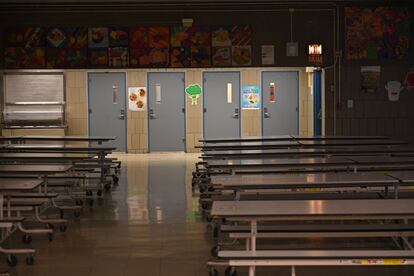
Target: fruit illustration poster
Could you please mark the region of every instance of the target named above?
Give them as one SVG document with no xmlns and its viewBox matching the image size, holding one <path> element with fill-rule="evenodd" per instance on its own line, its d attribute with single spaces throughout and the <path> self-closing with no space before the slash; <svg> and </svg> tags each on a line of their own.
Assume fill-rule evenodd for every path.
<svg viewBox="0 0 414 276">
<path fill-rule="evenodd" d="M 44 68 L 46 63 L 45 56 L 45 29 L 38 27 L 25 27 L 21 28 L 17 28 L 6 30 L 4 38 L 4 44 L 5 48 L 4 55 L 5 64 L 7 68 Z"/>
<path fill-rule="evenodd" d="M 88 49 L 89 62 L 90 67 L 108 67 L 108 49 L 109 45 L 108 28 L 89 28 L 88 33 L 88 44 L 89 50 Z"/>
<path fill-rule="evenodd" d="M 260 101 L 260 90 L 259 86 L 242 86 L 242 109 L 260 109 L 261 102 Z"/>
<path fill-rule="evenodd" d="M 146 110 L 147 100 L 147 91 L 146 87 L 130 87 L 129 86 L 128 91 L 129 111 L 144 111 Z"/>
</svg>

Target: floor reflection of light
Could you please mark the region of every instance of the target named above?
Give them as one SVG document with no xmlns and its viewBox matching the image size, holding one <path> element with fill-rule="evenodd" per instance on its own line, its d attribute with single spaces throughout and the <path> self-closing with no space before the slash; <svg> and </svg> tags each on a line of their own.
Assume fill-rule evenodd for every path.
<svg viewBox="0 0 414 276">
<path fill-rule="evenodd" d="M 160 206 L 156 206 L 156 220 L 158 224 L 161 224 L 162 223 L 162 219 L 163 215 L 162 214 L 162 210 Z"/>
<path fill-rule="evenodd" d="M 318 214 L 322 213 L 324 205 L 323 201 L 319 200 L 312 200 L 309 202 L 310 212 L 313 214 Z"/>
<path fill-rule="evenodd" d="M 128 211 L 128 217 L 129 221 L 133 221 L 138 222 L 138 221 L 147 222 L 148 220 L 148 215 L 147 217 L 148 211 L 145 205 L 146 204 L 140 204 L 140 200 L 139 196 L 132 196 L 127 199 Z"/>
</svg>

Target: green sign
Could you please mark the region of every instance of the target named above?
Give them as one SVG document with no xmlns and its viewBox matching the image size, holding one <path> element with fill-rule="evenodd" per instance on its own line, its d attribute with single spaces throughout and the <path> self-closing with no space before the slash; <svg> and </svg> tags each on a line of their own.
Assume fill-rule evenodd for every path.
<svg viewBox="0 0 414 276">
<path fill-rule="evenodd" d="M 186 92 L 190 98 L 191 100 L 191 104 L 193 105 L 197 105 L 197 101 L 200 96 L 201 96 L 202 90 L 201 86 L 198 84 L 191 84 L 186 88 Z"/>
</svg>

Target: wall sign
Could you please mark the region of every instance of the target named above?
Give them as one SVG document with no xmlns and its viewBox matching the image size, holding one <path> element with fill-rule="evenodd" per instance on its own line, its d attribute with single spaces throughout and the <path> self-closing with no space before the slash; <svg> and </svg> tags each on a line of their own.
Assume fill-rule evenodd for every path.
<svg viewBox="0 0 414 276">
<path fill-rule="evenodd" d="M 270 83 L 269 86 L 269 99 L 270 103 L 272 103 L 276 102 L 276 90 L 275 83 Z"/>
<path fill-rule="evenodd" d="M 142 111 L 146 110 L 147 100 L 147 98 L 146 87 L 129 87 L 128 90 L 129 106 L 129 110 L 132 111 Z"/>
<path fill-rule="evenodd" d="M 379 66 L 362 66 L 361 69 L 361 90 L 366 93 L 373 93 L 377 91 L 379 87 L 380 77 L 381 67 Z"/>
<path fill-rule="evenodd" d="M 398 101 L 399 99 L 400 93 L 404 88 L 399 81 L 390 81 L 386 84 L 385 88 L 388 93 L 388 97 L 389 101 Z"/>
<path fill-rule="evenodd" d="M 196 83 L 197 84 L 193 84 L 189 85 L 186 89 L 186 92 L 189 97 L 191 100 L 191 105 L 197 105 L 198 103 L 198 99 L 201 95 L 202 93 L 202 89 L 200 85 Z"/>
<path fill-rule="evenodd" d="M 242 109 L 260 109 L 260 90 L 259 86 L 242 86 Z"/>
<path fill-rule="evenodd" d="M 262 45 L 261 47 L 262 65 L 273 65 L 274 63 L 274 45 Z"/>
<path fill-rule="evenodd" d="M 414 88 L 414 68 L 410 68 L 410 69 L 406 76 L 405 80 L 405 84 L 407 88 L 407 90 Z"/>
</svg>

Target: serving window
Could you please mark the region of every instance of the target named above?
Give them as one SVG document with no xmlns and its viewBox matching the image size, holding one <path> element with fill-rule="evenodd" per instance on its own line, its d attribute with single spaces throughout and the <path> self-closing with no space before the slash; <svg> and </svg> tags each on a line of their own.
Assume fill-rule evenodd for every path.
<svg viewBox="0 0 414 276">
<path fill-rule="evenodd" d="M 4 128 L 56 128 L 65 126 L 65 100 L 64 77 L 63 72 L 46 72 L 27 72 L 5 73 L 3 77 L 4 92 L 3 95 L 3 115 L 2 119 Z"/>
</svg>

